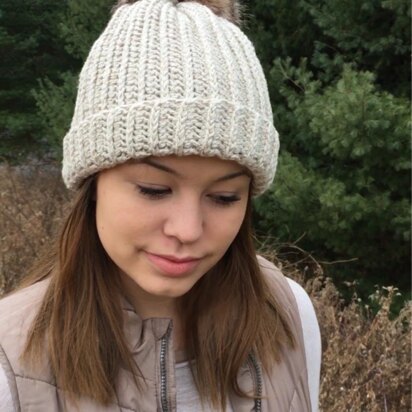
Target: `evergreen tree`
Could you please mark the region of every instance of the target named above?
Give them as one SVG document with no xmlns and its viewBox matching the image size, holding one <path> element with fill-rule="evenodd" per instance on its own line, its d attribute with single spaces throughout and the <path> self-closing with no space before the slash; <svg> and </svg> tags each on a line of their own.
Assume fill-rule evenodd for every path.
<svg viewBox="0 0 412 412">
<path fill-rule="evenodd" d="M 61 70 L 72 65 L 73 60 L 62 47 L 57 31 L 58 23 L 60 19 L 59 15 L 65 7 L 65 2 L 58 2 L 50 0 L 33 0 L 29 2 L 21 0 L 2 0 L 0 7 L 0 54 L 2 58 L 0 62 L 0 157 L 15 158 L 21 152 L 38 148 L 42 135 L 42 122 L 38 115 L 32 90 L 38 86 L 38 80 L 47 76 L 55 82 L 58 78 Z"/>
<path fill-rule="evenodd" d="M 409 285 L 410 263 L 410 112 L 409 44 L 410 6 L 404 1 L 326 1 L 294 1 L 292 10 L 281 2 L 257 1 L 255 5 L 256 21 L 250 21 L 250 34 L 260 46 L 268 78 L 276 125 L 281 135 L 281 151 L 277 177 L 270 191 L 256 202 L 258 231 L 269 232 L 279 241 L 291 242 L 301 237 L 300 246 L 320 259 L 331 260 L 355 260 L 350 263 L 331 267 L 328 273 L 345 280 L 359 279 L 363 290 L 370 290 L 374 283 L 396 284 L 407 290 Z"/>
<path fill-rule="evenodd" d="M 39 116 L 42 120 L 42 124 L 46 132 L 45 137 L 49 145 L 54 151 L 57 156 L 61 156 L 61 147 L 62 139 L 69 128 L 76 98 L 78 74 L 91 46 L 106 24 L 110 16 L 110 10 L 113 5 L 113 1 L 103 0 L 96 0 L 92 2 L 87 2 L 80 0 L 69 0 L 64 14 L 61 18 L 58 27 L 61 44 L 68 54 L 80 62 L 75 69 L 62 72 L 57 83 L 49 78 L 45 78 L 40 82 L 40 86 L 34 93 L 38 109 Z"/>
</svg>

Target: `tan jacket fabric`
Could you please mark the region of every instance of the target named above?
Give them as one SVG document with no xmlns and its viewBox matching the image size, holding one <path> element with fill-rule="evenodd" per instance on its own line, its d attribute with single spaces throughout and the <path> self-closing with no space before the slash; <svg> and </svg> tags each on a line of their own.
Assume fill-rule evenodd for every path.
<svg viewBox="0 0 412 412">
<path fill-rule="evenodd" d="M 20 412 L 57 412 L 61 411 L 102 412 L 127 411 L 144 412 L 176 412 L 176 390 L 174 380 L 175 355 L 171 334 L 172 322 L 168 319 L 150 319 L 142 321 L 128 302 L 124 299 L 125 332 L 134 358 L 146 379 L 145 390 L 141 393 L 136 391 L 129 372 L 121 368 L 117 382 L 117 401 L 105 408 L 86 398 L 78 399 L 77 407 L 71 403 L 64 391 L 58 387 L 46 362 L 40 370 L 30 370 L 20 364 L 19 357 L 23 349 L 27 332 L 39 306 L 48 284 L 46 280 L 0 300 L 0 363 L 6 373 L 16 411 Z M 304 346 L 302 329 L 296 301 L 287 281 L 277 268 L 263 258 L 259 258 L 262 269 L 282 305 L 287 308 L 298 345 L 296 350 L 282 349 L 282 361 L 275 365 L 269 375 L 264 374 L 257 359 L 252 356 L 240 371 L 238 377 L 240 386 L 252 394 L 262 394 L 262 400 L 240 398 L 234 394 L 230 394 L 230 402 L 235 412 L 311 412 Z"/>
</svg>

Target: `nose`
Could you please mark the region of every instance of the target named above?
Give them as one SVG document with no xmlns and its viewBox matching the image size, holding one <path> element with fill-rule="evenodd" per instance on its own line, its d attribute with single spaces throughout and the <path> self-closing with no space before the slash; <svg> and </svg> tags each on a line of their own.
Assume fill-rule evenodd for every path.
<svg viewBox="0 0 412 412">
<path fill-rule="evenodd" d="M 204 214 L 198 200 L 182 199 L 182 201 L 177 202 L 172 206 L 170 207 L 167 218 L 164 225 L 164 234 L 169 237 L 173 237 L 179 240 L 180 243 L 192 243 L 198 240 L 202 235 L 204 228 Z"/>
</svg>

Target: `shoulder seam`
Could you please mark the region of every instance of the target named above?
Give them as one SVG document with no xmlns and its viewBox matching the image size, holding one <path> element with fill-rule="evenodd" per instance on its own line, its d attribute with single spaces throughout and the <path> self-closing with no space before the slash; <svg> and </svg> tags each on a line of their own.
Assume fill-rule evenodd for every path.
<svg viewBox="0 0 412 412">
<path fill-rule="evenodd" d="M 17 388 L 16 377 L 6 354 L 2 346 L 0 344 L 0 365 L 3 369 L 6 376 L 7 381 L 12 399 L 14 407 L 17 412 L 21 412 L 19 393 Z"/>
</svg>

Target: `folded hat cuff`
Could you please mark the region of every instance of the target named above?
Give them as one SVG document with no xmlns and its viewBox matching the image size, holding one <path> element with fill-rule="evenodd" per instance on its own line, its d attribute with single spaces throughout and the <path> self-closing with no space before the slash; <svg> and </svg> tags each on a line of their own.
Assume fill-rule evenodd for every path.
<svg viewBox="0 0 412 412">
<path fill-rule="evenodd" d="M 63 178 L 67 188 L 76 189 L 85 178 L 101 170 L 106 169 L 130 160 L 153 156 L 175 155 L 180 156 L 195 155 L 232 160 L 248 168 L 253 174 L 253 195 L 258 195 L 268 188 L 275 174 L 279 145 L 278 135 L 271 119 L 266 119 L 256 112 L 227 100 L 197 98 L 199 99 L 160 99 L 106 109 L 92 115 L 80 114 L 84 120 L 80 123 L 76 123 L 76 116 L 80 113 L 75 114 L 72 125 L 63 142 Z"/>
</svg>

